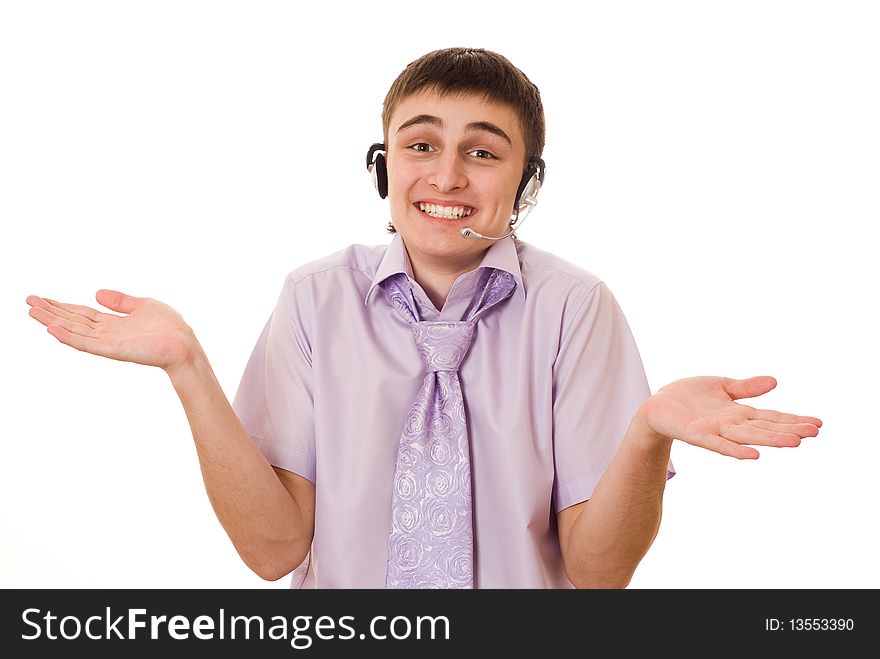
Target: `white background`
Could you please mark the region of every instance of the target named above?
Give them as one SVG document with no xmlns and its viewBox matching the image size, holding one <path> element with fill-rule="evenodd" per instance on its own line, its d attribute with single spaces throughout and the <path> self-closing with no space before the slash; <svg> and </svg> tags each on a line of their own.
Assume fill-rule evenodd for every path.
<svg viewBox="0 0 880 659">
<path fill-rule="evenodd" d="M 61 344 L 27 313 L 30 293 L 101 309 L 93 295 L 102 287 L 161 300 L 176 308 L 195 330 L 229 399 L 289 270 L 352 243 L 385 244 L 388 205 L 375 194 L 364 166 L 366 148 L 381 138 L 380 107 L 389 85 L 407 63 L 435 47 L 480 46 L 503 53 L 541 88 L 547 116 L 547 178 L 538 207 L 517 236 L 600 275 L 613 290 L 631 324 L 652 388 L 692 375 L 774 375 L 779 387 L 749 404 L 823 418 L 821 434 L 795 449 L 764 449 L 758 461 L 740 461 L 675 442 L 672 456 L 679 473 L 667 485 L 661 532 L 633 578 L 631 588 L 880 588 L 877 477 L 880 460 L 875 415 L 878 385 L 876 229 L 880 220 L 880 24 L 875 2 L 407 2 L 376 3 L 222 2 L 6 2 L 0 5 L 0 323 L 2 327 L 4 424 L 0 449 L 0 587 L 288 587 L 288 579 L 266 583 L 245 568 L 209 507 L 183 407 L 162 370 L 95 357 Z"/>
</svg>

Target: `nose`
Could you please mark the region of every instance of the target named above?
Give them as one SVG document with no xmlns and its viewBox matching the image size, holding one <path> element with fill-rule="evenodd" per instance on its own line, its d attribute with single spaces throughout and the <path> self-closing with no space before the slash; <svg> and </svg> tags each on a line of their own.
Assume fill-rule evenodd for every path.
<svg viewBox="0 0 880 659">
<path fill-rule="evenodd" d="M 441 155 L 432 161 L 430 171 L 427 178 L 427 182 L 440 192 L 448 192 L 466 187 L 467 181 L 464 164 L 460 155 L 453 150 L 445 150 Z"/>
</svg>

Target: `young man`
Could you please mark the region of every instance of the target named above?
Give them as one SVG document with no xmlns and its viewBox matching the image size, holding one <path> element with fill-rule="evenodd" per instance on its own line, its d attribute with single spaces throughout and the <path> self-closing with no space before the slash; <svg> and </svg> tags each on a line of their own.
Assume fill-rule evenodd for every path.
<svg viewBox="0 0 880 659">
<path fill-rule="evenodd" d="M 368 160 L 379 194 L 389 199 L 393 237 L 388 246 L 355 245 L 290 272 L 247 365 L 231 407 L 192 331 L 174 310 L 158 301 L 101 290 L 97 302 L 128 316 L 120 317 L 31 296 L 31 314 L 65 344 L 107 357 L 158 366 L 166 370 L 187 412 L 210 501 L 243 560 L 262 578 L 274 580 L 292 573 L 292 587 L 421 588 L 526 588 L 625 587 L 658 532 L 665 480 L 675 472 L 669 459 L 673 438 L 738 458 L 755 459 L 758 451 L 743 445 L 793 446 L 818 433 L 819 419 L 756 409 L 733 402 L 772 390 L 774 379 L 701 377 L 676 381 L 651 396 L 635 342 L 609 287 L 592 274 L 513 237 L 512 230 L 534 204 L 543 176 L 544 119 L 538 89 L 504 57 L 484 50 L 452 48 L 429 53 L 407 66 L 389 90 L 383 113 L 384 142 L 370 150 Z"/>
</svg>

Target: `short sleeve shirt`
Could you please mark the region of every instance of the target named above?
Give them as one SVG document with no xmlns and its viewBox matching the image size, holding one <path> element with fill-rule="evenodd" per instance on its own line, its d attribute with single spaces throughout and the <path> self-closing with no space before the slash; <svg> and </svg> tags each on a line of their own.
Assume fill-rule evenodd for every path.
<svg viewBox="0 0 880 659">
<path fill-rule="evenodd" d="M 407 412 L 424 379 L 424 364 L 417 352 L 409 326 L 389 304 L 379 283 L 394 273 L 407 273 L 421 320 L 461 320 L 487 267 L 508 271 L 517 282 L 513 294 L 481 317 L 459 373 L 465 403 L 471 452 L 476 588 L 572 588 L 564 572 L 556 525 L 556 512 L 588 499 L 613 457 L 636 410 L 651 395 L 640 356 L 626 319 L 610 289 L 592 273 L 513 237 L 493 243 L 479 267 L 457 278 L 441 310 L 437 310 L 414 278 L 402 237 L 396 234 L 387 246 L 354 245 L 290 271 L 249 358 L 232 406 L 250 436 L 271 464 L 303 476 L 316 485 L 315 533 L 309 556 L 292 574 L 291 588 L 385 588 L 393 479 L 399 442 Z M 667 477 L 676 473 L 670 461 Z"/>
</svg>

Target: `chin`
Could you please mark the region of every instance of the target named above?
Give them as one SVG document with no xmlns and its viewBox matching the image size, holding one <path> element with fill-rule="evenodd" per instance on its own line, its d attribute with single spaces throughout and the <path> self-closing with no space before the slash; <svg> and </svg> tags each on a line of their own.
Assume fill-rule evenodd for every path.
<svg viewBox="0 0 880 659">
<path fill-rule="evenodd" d="M 447 256 L 447 257 L 480 254 L 495 242 L 474 237 L 466 238 L 461 235 L 461 229 L 468 226 L 475 231 L 488 236 L 501 236 L 508 230 L 507 222 L 495 229 L 484 226 L 483 222 L 470 222 L 467 217 L 453 221 L 448 220 L 438 221 L 425 219 L 420 212 L 415 215 L 407 214 L 395 227 L 409 250 L 415 249 L 424 254 L 438 257 Z"/>
<path fill-rule="evenodd" d="M 405 243 L 414 247 L 423 252 L 438 255 L 459 253 L 466 251 L 473 247 L 473 240 L 464 238 L 456 231 L 441 235 L 409 234 L 402 234 Z"/>
</svg>

